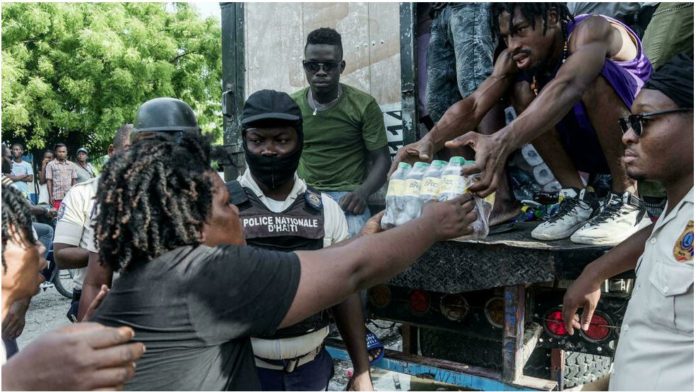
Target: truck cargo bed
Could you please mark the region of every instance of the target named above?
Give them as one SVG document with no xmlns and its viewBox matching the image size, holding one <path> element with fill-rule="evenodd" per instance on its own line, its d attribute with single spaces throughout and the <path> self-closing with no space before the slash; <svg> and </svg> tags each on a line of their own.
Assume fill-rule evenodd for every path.
<svg viewBox="0 0 696 392">
<path fill-rule="evenodd" d="M 449 241 L 437 243 L 422 256 L 419 261 L 407 270 L 392 279 L 389 284 L 402 287 L 446 293 L 457 293 L 496 287 L 535 283 L 550 282 L 556 279 L 575 279 L 587 264 L 600 256 L 610 248 L 605 246 L 582 245 L 573 243 L 569 239 L 554 241 L 541 241 L 531 238 L 531 232 L 538 222 L 515 224 L 512 230 L 503 233 L 490 235 L 484 240 Z"/>
</svg>

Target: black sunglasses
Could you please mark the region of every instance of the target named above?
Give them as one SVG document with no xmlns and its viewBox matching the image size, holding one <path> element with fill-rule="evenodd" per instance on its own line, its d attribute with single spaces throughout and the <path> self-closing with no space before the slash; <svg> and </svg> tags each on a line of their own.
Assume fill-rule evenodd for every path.
<svg viewBox="0 0 696 392">
<path fill-rule="evenodd" d="M 326 72 L 331 72 L 338 68 L 341 62 L 329 62 L 307 61 L 303 61 L 303 66 L 306 71 L 313 73 L 315 73 L 322 69 Z"/>
<path fill-rule="evenodd" d="M 619 118 L 619 124 L 623 133 L 629 132 L 629 129 L 633 129 L 633 130 L 639 138 L 643 131 L 643 122 L 652 118 L 656 116 L 670 114 L 674 113 L 687 112 L 694 109 L 688 108 L 678 108 L 680 109 L 675 109 L 660 111 L 645 113 L 636 114 L 632 114 L 624 118 Z"/>
</svg>

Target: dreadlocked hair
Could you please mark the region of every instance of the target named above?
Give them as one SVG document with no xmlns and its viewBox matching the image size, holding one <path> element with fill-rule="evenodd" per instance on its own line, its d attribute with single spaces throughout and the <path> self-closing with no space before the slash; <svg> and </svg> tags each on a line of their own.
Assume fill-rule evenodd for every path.
<svg viewBox="0 0 696 392">
<path fill-rule="evenodd" d="M 174 138 L 161 134 L 139 140 L 125 150 L 121 151 L 109 160 L 100 178 L 96 199 L 97 211 L 95 228 L 95 236 L 101 259 L 110 265 L 113 270 L 127 269 L 135 263 L 149 261 L 175 248 L 188 245 L 198 245 L 201 241 L 201 230 L 212 207 L 212 181 L 203 174 L 212 170 L 210 166 L 210 144 L 207 138 L 183 132 L 180 138 Z"/>
<path fill-rule="evenodd" d="M 28 201 L 18 189 L 11 185 L 7 185 L 3 183 L 1 188 L 2 192 L 2 246 L 4 250 L 9 238 L 28 247 L 35 242 L 34 239 L 32 227 L 31 208 Z M 7 267 L 3 251 L 2 258 L 2 264 L 5 271 Z"/>
<path fill-rule="evenodd" d="M 566 24 L 574 19 L 565 3 L 531 3 L 518 2 L 514 3 L 492 3 L 491 18 L 491 22 L 492 34 L 494 38 L 498 38 L 500 29 L 499 22 L 499 16 L 504 12 L 511 14 L 509 25 L 509 31 L 513 30 L 512 16 L 516 7 L 519 7 L 522 14 L 534 30 L 537 15 L 541 17 L 543 29 L 542 33 L 545 34 L 547 30 L 547 18 L 549 10 L 554 10 L 558 13 L 564 33 L 564 38 L 566 38 L 565 29 Z"/>
</svg>

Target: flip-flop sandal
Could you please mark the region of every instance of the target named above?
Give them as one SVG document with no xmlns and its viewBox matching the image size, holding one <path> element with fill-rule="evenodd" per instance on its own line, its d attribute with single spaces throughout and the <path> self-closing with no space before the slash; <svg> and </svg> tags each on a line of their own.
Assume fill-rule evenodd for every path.
<svg viewBox="0 0 696 392">
<path fill-rule="evenodd" d="M 373 332 L 366 328 L 366 341 L 367 349 L 369 356 L 373 358 L 369 360 L 371 365 L 375 363 L 383 358 L 385 353 L 384 346 L 382 343 Z"/>
<path fill-rule="evenodd" d="M 514 222 L 514 217 L 512 221 L 510 221 L 504 222 L 494 226 L 490 227 L 489 231 L 489 235 L 501 234 L 515 230 L 517 227 L 516 222 Z"/>
</svg>

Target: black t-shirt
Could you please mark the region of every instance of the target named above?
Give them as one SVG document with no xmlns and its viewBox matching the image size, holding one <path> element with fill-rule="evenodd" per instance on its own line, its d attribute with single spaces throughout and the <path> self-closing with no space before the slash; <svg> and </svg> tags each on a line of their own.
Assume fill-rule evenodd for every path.
<svg viewBox="0 0 696 392">
<path fill-rule="evenodd" d="M 131 326 L 135 332 L 134 340 L 146 344 L 146 353 L 137 363 L 135 377 L 124 387 L 131 390 L 256 390 L 260 388 L 256 373 L 249 336 L 273 334 L 287 312 L 297 291 L 300 274 L 299 258 L 293 253 L 273 252 L 250 247 L 224 246 L 213 248 L 204 246 L 190 247 L 176 249 L 148 262 L 140 264 L 121 274 L 96 313 L 94 320 L 108 326 Z"/>
</svg>

